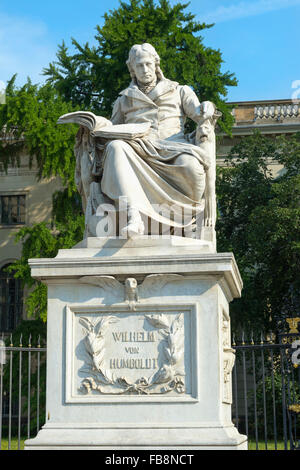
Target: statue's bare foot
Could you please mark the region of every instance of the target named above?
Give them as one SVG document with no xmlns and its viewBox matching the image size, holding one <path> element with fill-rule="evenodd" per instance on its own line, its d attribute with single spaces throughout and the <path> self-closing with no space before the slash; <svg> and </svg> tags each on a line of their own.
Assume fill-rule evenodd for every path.
<svg viewBox="0 0 300 470">
<path fill-rule="evenodd" d="M 144 234 L 145 230 L 144 224 L 140 215 L 139 211 L 131 209 L 130 211 L 129 209 L 129 218 L 128 225 L 122 228 L 121 231 L 121 235 L 124 237 L 128 236 L 129 238 L 133 238 L 137 236 L 142 235 Z"/>
<path fill-rule="evenodd" d="M 140 235 L 143 235 L 145 230 L 143 222 L 138 222 L 136 223 L 130 223 L 125 227 L 121 230 L 122 235 L 125 236 L 127 235 L 129 238 L 133 238 Z"/>
</svg>

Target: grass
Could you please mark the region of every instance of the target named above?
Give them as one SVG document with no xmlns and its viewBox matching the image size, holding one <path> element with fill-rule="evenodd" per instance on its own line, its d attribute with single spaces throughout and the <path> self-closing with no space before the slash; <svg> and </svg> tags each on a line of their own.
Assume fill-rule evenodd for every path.
<svg viewBox="0 0 300 470">
<path fill-rule="evenodd" d="M 285 450 L 284 443 L 284 441 L 277 441 L 277 449 L 275 449 L 275 442 L 273 441 L 268 441 L 267 444 L 267 449 L 266 449 L 265 442 L 263 441 L 258 441 L 258 450 L 280 450 Z M 250 439 L 248 442 L 248 450 L 257 450 L 256 447 L 256 443 L 255 439 L 254 441 Z M 288 441 L 288 451 L 290 447 L 289 442 Z"/>
<path fill-rule="evenodd" d="M 2 439 L 1 444 L 1 450 L 18 450 L 18 439 L 16 438 L 11 438 L 11 444 L 10 449 L 8 448 L 9 446 L 8 439 Z M 27 439 L 23 437 L 21 437 L 20 442 L 20 450 L 24 450 L 24 441 Z"/>
</svg>

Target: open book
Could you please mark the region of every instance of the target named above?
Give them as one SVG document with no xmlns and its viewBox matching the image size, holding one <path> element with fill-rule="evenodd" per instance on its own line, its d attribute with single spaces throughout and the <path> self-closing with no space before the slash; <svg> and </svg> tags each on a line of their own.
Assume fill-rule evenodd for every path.
<svg viewBox="0 0 300 470">
<path fill-rule="evenodd" d="M 84 126 L 90 130 L 92 136 L 110 139 L 118 139 L 131 140 L 135 138 L 141 138 L 147 134 L 151 126 L 151 122 L 141 123 L 136 123 L 113 125 L 110 121 L 103 117 L 97 116 L 93 113 L 88 111 L 78 111 L 76 112 L 69 113 L 60 117 L 57 122 L 58 124 L 73 123 Z"/>
</svg>

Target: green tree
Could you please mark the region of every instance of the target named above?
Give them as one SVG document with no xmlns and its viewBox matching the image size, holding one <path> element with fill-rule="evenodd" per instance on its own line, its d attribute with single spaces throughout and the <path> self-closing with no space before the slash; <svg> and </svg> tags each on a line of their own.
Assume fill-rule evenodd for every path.
<svg viewBox="0 0 300 470">
<path fill-rule="evenodd" d="M 253 212 L 250 219 L 249 242 L 251 246 L 251 255 L 255 260 L 260 269 L 257 273 L 257 281 L 264 286 L 265 303 L 264 307 L 265 313 L 269 312 L 274 323 L 279 324 L 285 317 L 300 316 L 300 279 L 299 275 L 300 267 L 300 133 L 292 138 L 279 137 L 276 142 L 276 152 L 274 156 L 278 162 L 282 164 L 285 170 L 282 175 L 274 180 L 271 189 L 271 197 L 266 207 L 258 206 Z"/>
<path fill-rule="evenodd" d="M 0 127 L 1 131 L 0 150 L 0 160 L 7 171 L 9 163 L 14 166 L 20 164 L 20 157 L 25 154 L 30 156 L 29 166 L 37 165 L 38 178 L 49 178 L 53 176 L 59 176 L 63 184 L 69 187 L 71 192 L 75 189 L 74 180 L 75 163 L 73 153 L 74 137 L 77 130 L 75 125 L 63 126 L 57 126 L 57 120 L 60 115 L 76 110 L 70 103 L 66 103 L 54 87 L 49 85 L 41 86 L 35 85 L 28 79 L 27 83 L 19 89 L 15 85 L 15 75 L 8 84 L 6 91 L 6 103 L 0 106 Z"/>
<path fill-rule="evenodd" d="M 225 131 L 230 132 L 233 121 L 230 109 L 223 99 L 227 96 L 227 86 L 237 86 L 237 81 L 232 73 L 220 71 L 223 62 L 221 51 L 204 46 L 200 32 L 213 26 L 195 21 L 195 15 L 186 12 L 187 4 L 178 3 L 172 7 L 168 0 L 132 0 L 127 3 L 121 1 L 119 8 L 104 14 L 104 25 L 96 27 L 96 46 L 80 45 L 75 39 L 71 40 L 76 49 L 76 54 L 70 54 L 64 42 L 59 47 L 56 61 L 43 70 L 48 82 L 54 85 L 64 99 L 83 108 L 88 108 L 106 117 L 110 116 L 113 103 L 121 90 L 127 87 L 130 79 L 126 64 L 130 47 L 138 43 L 149 42 L 155 47 L 161 58 L 163 72 L 167 78 L 189 85 L 193 88 L 200 100 L 211 100 L 223 114 L 220 124 Z"/>
<path fill-rule="evenodd" d="M 75 109 L 71 104 L 65 103 L 53 86 L 47 85 L 41 87 L 32 84 L 29 80 L 22 88 L 16 88 L 14 84 L 15 76 L 8 85 L 6 92 L 6 104 L 0 106 L 0 126 L 3 138 L 0 142 L 0 160 L 6 169 L 10 163 L 14 166 L 19 164 L 22 155 L 29 155 L 29 165 L 37 168 L 38 178 L 49 178 L 53 176 L 58 176 L 65 187 L 61 192 L 57 192 L 53 198 L 53 216 L 51 221 L 23 227 L 16 235 L 16 241 L 22 241 L 22 254 L 20 259 L 9 268 L 15 273 L 15 277 L 22 279 L 23 283 L 30 289 L 30 293 L 26 300 L 28 316 L 40 317 L 46 320 L 47 302 L 47 287 L 31 278 L 28 258 L 52 257 L 56 255 L 59 248 L 70 248 L 82 238 L 84 226 L 80 197 L 77 193 L 74 181 L 75 161 L 73 150 L 75 134 L 77 130 L 77 126 L 58 126 L 56 123 L 59 116 Z"/>
<path fill-rule="evenodd" d="M 243 140 L 231 150 L 228 161 L 230 167 L 219 169 L 217 181 L 219 216 L 217 225 L 218 251 L 234 251 L 244 283 L 242 298 L 234 301 L 231 307 L 234 328 L 242 327 L 247 330 L 263 330 L 276 329 L 280 321 L 287 316 L 293 316 L 300 313 L 299 279 L 300 257 L 300 167 L 300 136 L 273 138 L 264 137 L 257 133 Z M 283 166 L 281 173 L 275 178 L 268 169 L 269 162 L 280 162 Z"/>
</svg>

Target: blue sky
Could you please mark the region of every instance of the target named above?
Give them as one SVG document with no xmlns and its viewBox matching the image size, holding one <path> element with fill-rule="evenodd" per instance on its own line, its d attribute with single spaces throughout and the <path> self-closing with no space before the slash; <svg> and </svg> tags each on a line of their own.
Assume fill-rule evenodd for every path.
<svg viewBox="0 0 300 470">
<path fill-rule="evenodd" d="M 222 50 L 224 61 L 223 70 L 235 73 L 239 81 L 238 87 L 229 87 L 227 100 L 232 101 L 290 98 L 295 90 L 291 87 L 300 81 L 299 48 L 300 0 L 192 0 L 187 10 L 195 14 L 198 20 L 210 23 L 214 22 L 215 26 L 203 33 L 205 45 Z M 95 25 L 103 23 L 103 14 L 109 10 L 119 7 L 119 0 L 89 0 L 85 2 L 74 0 L 53 0 L 45 2 L 34 0 L 0 0 L 0 81 L 6 82 L 14 73 L 18 72 L 18 84 L 22 84 L 29 75 L 34 82 L 42 82 L 45 78 L 40 75 L 42 68 L 55 59 L 58 44 L 64 39 L 67 45 L 71 45 L 71 37 L 75 37 L 80 43 L 88 42 L 94 43 Z M 176 4 L 177 0 L 170 0 L 170 4 Z"/>
</svg>

